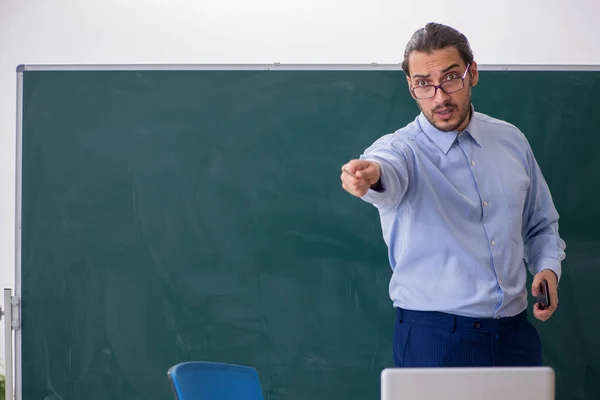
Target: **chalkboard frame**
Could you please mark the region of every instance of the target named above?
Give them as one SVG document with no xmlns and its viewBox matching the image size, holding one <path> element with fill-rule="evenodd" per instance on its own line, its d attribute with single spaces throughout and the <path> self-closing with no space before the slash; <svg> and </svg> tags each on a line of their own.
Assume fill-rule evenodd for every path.
<svg viewBox="0 0 600 400">
<path fill-rule="evenodd" d="M 229 70 L 248 71 L 365 71 L 373 70 L 386 71 L 402 71 L 401 64 L 380 64 L 376 63 L 364 64 L 283 64 L 277 62 L 270 64 L 30 64 L 21 64 L 16 67 L 17 77 L 16 137 L 15 218 L 15 290 L 13 299 L 19 304 L 22 294 L 21 262 L 22 188 L 22 150 L 23 98 L 24 71 L 157 71 L 225 71 Z M 562 64 L 478 64 L 479 71 L 600 71 L 600 65 Z M 16 400 L 22 400 L 22 346 L 21 329 L 19 323 L 21 319 L 21 310 L 18 306 L 17 315 L 12 317 L 18 324 L 13 325 L 14 335 L 14 348 L 5 349 L 12 354 L 5 359 L 12 359 L 14 364 L 5 366 L 6 370 L 14 368 L 14 395 Z"/>
</svg>

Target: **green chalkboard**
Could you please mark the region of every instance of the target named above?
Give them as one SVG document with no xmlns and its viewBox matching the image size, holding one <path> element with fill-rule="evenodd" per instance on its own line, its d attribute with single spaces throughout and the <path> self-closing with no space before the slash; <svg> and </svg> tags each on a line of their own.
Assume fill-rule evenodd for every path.
<svg viewBox="0 0 600 400">
<path fill-rule="evenodd" d="M 192 359 L 251 365 L 258 370 L 266 399 L 378 399 L 380 370 L 392 365 L 393 308 L 388 296 L 389 267 L 376 209 L 342 191 L 339 180 L 341 164 L 357 156 L 377 138 L 411 122 L 419 111 L 408 93 L 401 70 L 338 70 L 32 70 L 21 72 L 22 121 L 20 274 L 17 278 L 22 297 L 21 364 L 23 399 L 72 400 L 155 400 L 172 398 L 165 371 L 173 364 Z M 558 399 L 594 399 L 600 397 L 600 314 L 596 310 L 596 287 L 600 279 L 600 210 L 595 203 L 600 196 L 600 114 L 598 110 L 600 71 L 482 71 L 480 84 L 474 91 L 475 109 L 518 125 L 529 139 L 554 196 L 568 250 L 560 290 L 560 308 L 549 322 L 536 324 L 542 336 L 545 361 L 556 369 Z"/>
</svg>

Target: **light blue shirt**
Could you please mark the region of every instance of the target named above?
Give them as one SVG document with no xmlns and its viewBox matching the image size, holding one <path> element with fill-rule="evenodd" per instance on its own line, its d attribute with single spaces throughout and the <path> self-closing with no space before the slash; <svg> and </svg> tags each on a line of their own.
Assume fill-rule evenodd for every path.
<svg viewBox="0 0 600 400">
<path fill-rule="evenodd" d="M 365 151 L 361 158 L 378 162 L 381 170 L 382 191 L 369 190 L 361 199 L 374 205 L 379 210 L 384 240 L 388 247 L 389 261 L 393 272 L 389 287 L 390 296 L 396 307 L 415 310 L 441 311 L 466 316 L 496 318 L 514 316 L 527 308 L 526 267 L 534 274 L 546 269 L 554 271 L 560 280 L 561 262 L 565 257 L 565 244 L 558 234 L 558 216 L 549 190 L 526 138 L 518 128 L 506 122 L 473 111 L 472 117 L 464 132 L 443 132 L 438 130 L 421 114 L 410 124 L 394 133 L 383 136 Z"/>
</svg>

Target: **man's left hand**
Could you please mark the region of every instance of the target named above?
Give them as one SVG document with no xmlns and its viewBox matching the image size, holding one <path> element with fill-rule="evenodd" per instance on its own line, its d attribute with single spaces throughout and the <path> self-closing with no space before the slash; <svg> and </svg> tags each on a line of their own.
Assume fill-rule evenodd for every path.
<svg viewBox="0 0 600 400">
<path fill-rule="evenodd" d="M 540 292 L 543 280 L 547 280 L 550 302 L 550 306 L 543 309 L 541 309 L 539 303 L 534 304 L 534 316 L 541 321 L 545 321 L 549 319 L 558 306 L 557 277 L 553 271 L 549 269 L 545 269 L 535 275 L 532 284 L 532 294 L 535 298 Z"/>
</svg>

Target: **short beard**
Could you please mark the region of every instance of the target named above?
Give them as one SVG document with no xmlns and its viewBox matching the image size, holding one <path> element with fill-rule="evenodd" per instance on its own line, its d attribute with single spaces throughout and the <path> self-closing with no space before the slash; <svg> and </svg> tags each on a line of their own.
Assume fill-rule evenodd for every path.
<svg viewBox="0 0 600 400">
<path fill-rule="evenodd" d="M 454 131 L 462 125 L 464 121 L 468 119 L 470 115 L 471 107 L 471 88 L 469 88 L 469 92 L 466 104 L 460 116 L 459 120 L 455 125 L 445 126 L 441 127 L 436 124 L 434 117 L 434 112 L 429 115 L 423 111 L 423 108 L 417 103 L 420 109 L 428 121 L 432 125 L 437 129 L 444 132 L 449 132 Z M 452 103 L 444 103 L 444 107 L 453 107 Z"/>
</svg>

